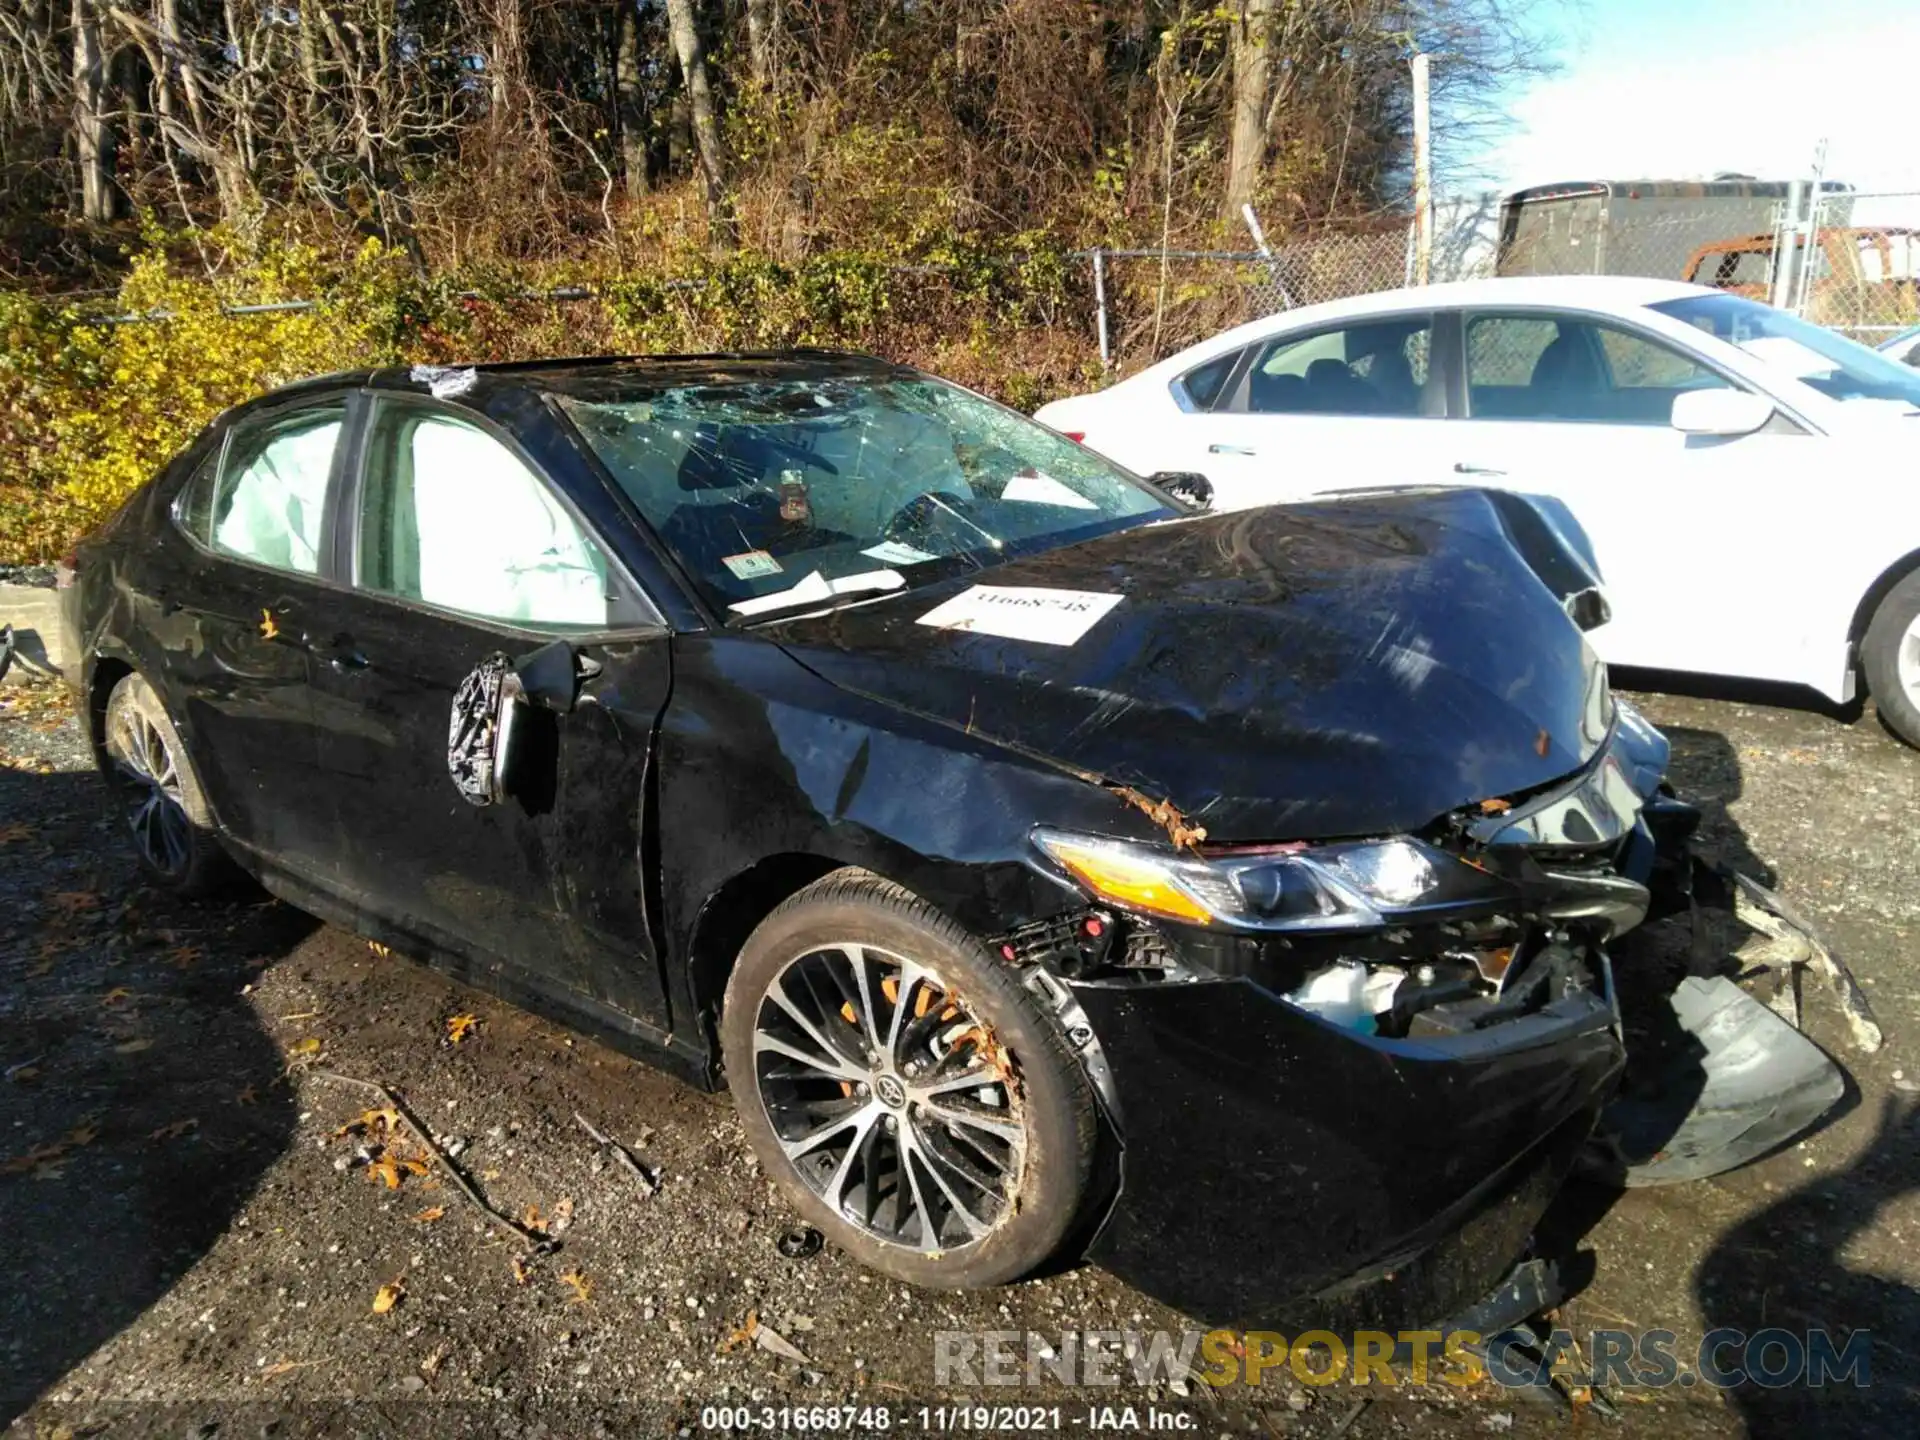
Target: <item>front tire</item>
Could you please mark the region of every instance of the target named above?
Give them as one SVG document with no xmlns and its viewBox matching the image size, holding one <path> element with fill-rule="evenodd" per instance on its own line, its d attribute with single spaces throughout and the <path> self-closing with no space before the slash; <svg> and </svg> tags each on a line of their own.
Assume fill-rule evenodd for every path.
<svg viewBox="0 0 1920 1440">
<path fill-rule="evenodd" d="M 238 874 L 219 841 L 203 789 L 179 735 L 157 694 L 143 677 L 134 672 L 118 680 L 108 699 L 104 724 L 105 776 L 124 812 L 141 867 L 155 883 L 186 898 L 199 898 L 219 892 Z"/>
<path fill-rule="evenodd" d="M 1096 1133 L 1095 1101 L 1081 1067 L 1011 969 L 937 908 L 868 872 L 845 869 L 816 882 L 775 909 L 751 935 L 727 984 L 721 1046 L 741 1122 L 764 1170 L 805 1218 L 866 1265 L 908 1283 L 939 1288 L 981 1288 L 1018 1280 L 1054 1255 L 1075 1220 L 1089 1183 Z"/>
<path fill-rule="evenodd" d="M 1920 571 L 1914 571 L 1893 587 L 1874 613 L 1861 646 L 1861 664 L 1880 719 L 1896 737 L 1911 746 L 1920 747 Z"/>
</svg>

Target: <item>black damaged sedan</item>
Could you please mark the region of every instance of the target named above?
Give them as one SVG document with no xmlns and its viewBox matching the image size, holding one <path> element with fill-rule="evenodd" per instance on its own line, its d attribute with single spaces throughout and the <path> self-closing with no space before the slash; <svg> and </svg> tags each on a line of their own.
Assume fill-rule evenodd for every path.
<svg viewBox="0 0 1920 1440">
<path fill-rule="evenodd" d="M 1609 689 L 1579 627 L 1605 617 L 1592 573 L 1566 527 L 1522 497 L 1473 491 L 1389 493 L 1213 517 L 1196 476 L 1146 483 L 1025 418 L 919 372 L 853 356 L 797 354 L 595 361 L 337 376 L 284 389 L 223 416 L 77 553 L 68 606 L 85 654 L 80 699 L 145 866 L 160 882 L 201 894 L 244 872 L 285 900 L 732 1094 L 759 1161 L 805 1216 L 864 1263 L 917 1285 L 988 1286 L 1082 1255 L 1198 1316 L 1253 1324 L 1312 1311 L 1427 1323 L 1454 1316 L 1505 1280 L 1615 1090 L 1625 1054 L 1606 945 L 1644 919 L 1664 876 L 1681 873 L 1692 812 L 1662 791 L 1666 742 Z M 1810 1104 L 1737 1126 L 1756 1154 L 1818 1113 Z"/>
</svg>

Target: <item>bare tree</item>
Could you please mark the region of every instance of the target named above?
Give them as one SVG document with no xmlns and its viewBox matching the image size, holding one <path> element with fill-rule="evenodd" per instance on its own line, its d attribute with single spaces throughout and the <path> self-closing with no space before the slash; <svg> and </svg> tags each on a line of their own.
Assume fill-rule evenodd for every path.
<svg viewBox="0 0 1920 1440">
<path fill-rule="evenodd" d="M 80 183 L 81 212 L 84 221 L 101 224 L 115 219 L 119 208 L 119 193 L 114 182 L 115 136 L 108 117 L 106 69 L 98 16 L 90 0 L 73 0 L 71 26 L 72 64 L 72 132 Z"/>
<path fill-rule="evenodd" d="M 782 16 L 780 0 L 746 0 L 746 14 L 749 48 L 750 74 L 755 85 L 764 90 L 777 89 Z"/>
<path fill-rule="evenodd" d="M 617 13 L 614 67 L 615 117 L 619 140 L 623 183 L 629 199 L 636 199 L 648 190 L 647 99 L 644 80 L 639 11 L 636 0 L 620 0 Z"/>
<path fill-rule="evenodd" d="M 665 0 L 671 37 L 682 74 L 689 107 L 692 132 L 705 185 L 710 230 L 715 245 L 729 248 L 737 241 L 737 223 L 727 190 L 726 167 L 719 131 L 716 106 L 694 8 L 694 0 Z"/>
<path fill-rule="evenodd" d="M 1279 0 L 1239 0 L 1232 38 L 1233 73 L 1230 130 L 1224 208 L 1229 217 L 1252 199 L 1266 158 L 1268 134 L 1267 119 L 1269 81 L 1273 51 L 1273 21 Z"/>
</svg>

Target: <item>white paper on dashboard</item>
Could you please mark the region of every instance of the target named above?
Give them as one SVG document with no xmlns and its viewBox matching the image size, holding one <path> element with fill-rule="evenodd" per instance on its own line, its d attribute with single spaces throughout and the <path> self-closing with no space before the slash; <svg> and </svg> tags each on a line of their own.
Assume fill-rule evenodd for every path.
<svg viewBox="0 0 1920 1440">
<path fill-rule="evenodd" d="M 788 589 L 730 604 L 729 611 L 746 616 L 799 605 L 824 602 L 841 595 L 871 591 L 880 592 L 900 589 L 906 581 L 896 570 L 884 569 L 828 580 L 817 569 Z"/>
<path fill-rule="evenodd" d="M 1079 494 L 1057 479 L 1040 472 L 1027 471 L 1013 476 L 1006 482 L 1000 498 L 1005 501 L 1039 503 L 1079 509 L 1097 509 L 1095 502 Z"/>
<path fill-rule="evenodd" d="M 898 541 L 887 540 L 864 549 L 860 553 L 889 565 L 913 564 L 920 563 L 936 558 L 934 555 Z"/>
<path fill-rule="evenodd" d="M 1117 594 L 1036 587 L 974 586 L 918 618 L 918 624 L 1063 646 L 1074 645 L 1125 597 Z"/>
</svg>

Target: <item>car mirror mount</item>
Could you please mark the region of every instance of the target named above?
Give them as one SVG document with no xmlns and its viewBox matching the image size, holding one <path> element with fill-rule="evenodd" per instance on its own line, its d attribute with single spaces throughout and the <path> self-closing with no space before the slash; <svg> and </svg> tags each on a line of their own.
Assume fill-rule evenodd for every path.
<svg viewBox="0 0 1920 1440">
<path fill-rule="evenodd" d="M 1671 427 L 1689 436 L 1733 438 L 1753 433 L 1765 426 L 1775 413 L 1774 403 L 1766 397 L 1732 389 L 1717 388 L 1683 391 L 1674 397 L 1671 413 Z"/>
<path fill-rule="evenodd" d="M 1148 478 L 1150 483 L 1184 501 L 1194 509 L 1202 512 L 1211 511 L 1215 488 L 1208 476 L 1197 472 L 1158 472 Z"/>
<path fill-rule="evenodd" d="M 569 713 L 576 707 L 583 682 L 600 672 L 600 663 L 582 654 L 568 641 L 560 638 L 514 660 L 512 668 L 527 701 L 560 714 Z"/>
</svg>

